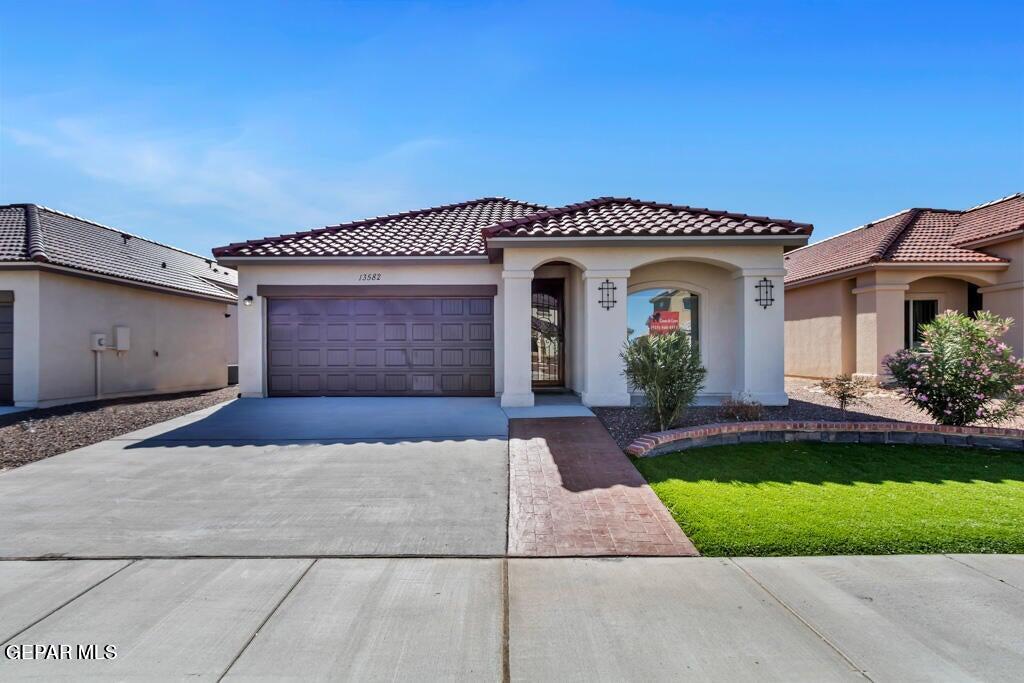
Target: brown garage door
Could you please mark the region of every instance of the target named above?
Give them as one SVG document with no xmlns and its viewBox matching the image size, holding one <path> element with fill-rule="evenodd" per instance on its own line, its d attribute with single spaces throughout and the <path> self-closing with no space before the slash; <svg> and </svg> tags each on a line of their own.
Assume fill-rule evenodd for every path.
<svg viewBox="0 0 1024 683">
<path fill-rule="evenodd" d="M 0 404 L 10 404 L 13 400 L 13 304 L 0 302 Z"/>
<path fill-rule="evenodd" d="M 494 395 L 493 297 L 395 297 L 389 298 L 268 298 L 268 393 L 274 396 L 488 396 Z"/>
</svg>

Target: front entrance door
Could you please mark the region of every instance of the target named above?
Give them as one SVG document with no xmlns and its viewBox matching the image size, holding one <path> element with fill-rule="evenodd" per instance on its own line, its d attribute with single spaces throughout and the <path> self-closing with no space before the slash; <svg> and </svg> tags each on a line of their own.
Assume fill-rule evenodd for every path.
<svg viewBox="0 0 1024 683">
<path fill-rule="evenodd" d="M 532 285 L 531 310 L 531 355 L 532 383 L 534 387 L 564 387 L 564 279 L 534 279 Z"/>
</svg>

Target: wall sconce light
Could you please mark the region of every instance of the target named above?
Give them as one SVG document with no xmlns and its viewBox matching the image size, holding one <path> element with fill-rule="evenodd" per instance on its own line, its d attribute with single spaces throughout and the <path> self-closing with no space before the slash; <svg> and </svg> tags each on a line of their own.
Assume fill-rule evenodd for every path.
<svg viewBox="0 0 1024 683">
<path fill-rule="evenodd" d="M 615 298 L 616 285 L 607 279 L 598 286 L 599 296 L 599 304 L 606 310 L 613 308 L 617 302 Z"/>
<path fill-rule="evenodd" d="M 253 297 L 251 295 L 244 297 L 243 304 L 246 306 L 252 306 L 253 302 Z"/>
<path fill-rule="evenodd" d="M 756 285 L 757 295 L 755 302 L 760 305 L 765 309 L 771 306 L 774 302 L 773 294 L 774 284 L 766 277 L 760 280 Z"/>
</svg>

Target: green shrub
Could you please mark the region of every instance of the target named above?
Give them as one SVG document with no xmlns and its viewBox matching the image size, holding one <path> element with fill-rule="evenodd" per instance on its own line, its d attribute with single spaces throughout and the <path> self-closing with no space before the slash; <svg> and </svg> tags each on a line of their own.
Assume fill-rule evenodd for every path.
<svg viewBox="0 0 1024 683">
<path fill-rule="evenodd" d="M 1008 346 L 998 339 L 1014 324 L 1011 318 L 1002 319 L 988 312 L 980 312 L 973 318 L 948 310 L 922 327 L 923 343 L 919 349 L 903 349 L 884 360 L 905 401 L 926 411 L 937 423 L 949 425 L 966 425 L 974 422 L 997 423 L 1011 419 L 1020 413 L 1024 403 L 1024 362 L 1013 357 Z"/>
<path fill-rule="evenodd" d="M 703 387 L 706 370 L 701 364 L 699 350 L 686 332 L 674 332 L 669 334 L 648 335 L 627 341 L 622 354 L 625 376 L 633 387 L 643 392 L 649 409 L 661 430 L 670 428 L 679 417 L 683 409 L 692 403 L 698 391 Z"/>
</svg>

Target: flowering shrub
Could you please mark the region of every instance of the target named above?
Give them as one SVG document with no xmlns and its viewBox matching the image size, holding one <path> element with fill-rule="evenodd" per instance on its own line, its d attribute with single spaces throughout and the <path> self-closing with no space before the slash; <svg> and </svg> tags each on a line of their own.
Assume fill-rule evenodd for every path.
<svg viewBox="0 0 1024 683">
<path fill-rule="evenodd" d="M 974 422 L 999 423 L 1015 417 L 1024 407 L 1024 362 L 1013 357 L 1008 346 L 998 339 L 1013 323 L 1011 318 L 1002 319 L 988 312 L 979 312 L 974 319 L 952 311 L 947 311 L 922 327 L 923 343 L 920 348 L 900 350 L 884 360 L 905 401 L 926 411 L 938 423 L 948 425 L 966 425 Z"/>
</svg>

